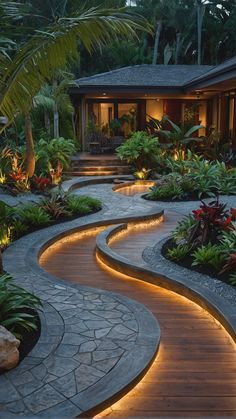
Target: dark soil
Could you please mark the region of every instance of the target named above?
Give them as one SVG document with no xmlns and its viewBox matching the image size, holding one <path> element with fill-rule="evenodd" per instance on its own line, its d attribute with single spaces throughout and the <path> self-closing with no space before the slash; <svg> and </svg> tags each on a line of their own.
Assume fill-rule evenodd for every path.
<svg viewBox="0 0 236 419">
<path fill-rule="evenodd" d="M 180 261 L 173 261 L 173 260 L 169 258 L 167 253 L 169 249 L 173 249 L 176 245 L 174 241 L 170 238 L 169 240 L 165 242 L 163 246 L 162 245 L 161 253 L 165 258 L 178 265 L 189 269 L 209 276 L 213 278 L 216 278 L 220 280 L 229 284 L 229 273 L 225 273 L 221 275 L 218 274 L 217 270 L 213 268 L 210 266 L 192 266 L 193 258 L 191 255 L 188 255 Z"/>
</svg>

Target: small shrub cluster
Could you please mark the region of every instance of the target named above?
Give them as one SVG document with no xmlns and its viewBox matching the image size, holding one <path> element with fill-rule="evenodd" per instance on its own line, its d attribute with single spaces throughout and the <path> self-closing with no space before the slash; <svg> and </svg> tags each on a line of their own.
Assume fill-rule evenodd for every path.
<svg viewBox="0 0 236 419">
<path fill-rule="evenodd" d="M 226 210 L 226 205 L 222 203 L 221 204 L 218 199 L 208 204 L 203 202 L 198 209 L 193 211 L 190 215 L 186 217 L 178 223 L 176 228 L 172 235 L 172 238 L 166 251 L 167 257 L 176 262 L 183 262 L 192 267 L 200 267 L 207 270 L 207 273 L 212 273 L 225 280 L 231 282 L 232 285 L 236 285 L 236 209 L 232 208 Z"/>
<path fill-rule="evenodd" d="M 207 197 L 212 197 L 219 194 L 231 195 L 236 193 L 236 169 L 234 168 L 228 169 L 224 163 L 216 162 L 208 162 L 201 159 L 192 159 L 173 164 L 173 169 L 176 171 L 162 177 L 162 183 L 151 188 L 151 190 L 146 197 L 151 200 L 156 200 L 163 199 L 168 200 L 201 199 Z"/>
<path fill-rule="evenodd" d="M 87 196 L 77 196 L 70 193 L 66 193 L 59 191 L 50 195 L 50 196 L 39 201 L 37 205 L 31 203 L 12 208 L 0 201 L 0 247 L 3 249 L 8 246 L 10 242 L 33 230 L 47 226 L 52 224 L 58 222 L 92 213 L 101 209 L 101 202 L 97 199 Z"/>
</svg>

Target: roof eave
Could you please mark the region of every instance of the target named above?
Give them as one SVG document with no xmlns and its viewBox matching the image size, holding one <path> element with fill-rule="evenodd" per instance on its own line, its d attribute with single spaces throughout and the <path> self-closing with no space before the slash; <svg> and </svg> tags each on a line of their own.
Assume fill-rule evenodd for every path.
<svg viewBox="0 0 236 419">
<path fill-rule="evenodd" d="M 110 93 L 114 92 L 115 93 L 119 92 L 132 93 L 143 93 L 147 94 L 156 92 L 157 93 L 184 93 L 184 89 L 183 86 L 132 86 L 116 85 L 118 86 L 110 85 L 80 85 L 82 86 L 73 87 L 69 89 L 69 93 L 73 95 L 74 94 L 84 94 L 93 92 L 100 93 Z"/>
<path fill-rule="evenodd" d="M 187 92 L 190 92 L 197 89 L 201 89 L 206 87 L 210 87 L 210 86 L 220 82 L 236 78 L 236 65 L 233 65 L 229 67 L 230 68 L 220 70 L 216 73 L 203 76 L 201 78 L 193 80 L 190 82 L 185 84 L 185 88 Z"/>
</svg>

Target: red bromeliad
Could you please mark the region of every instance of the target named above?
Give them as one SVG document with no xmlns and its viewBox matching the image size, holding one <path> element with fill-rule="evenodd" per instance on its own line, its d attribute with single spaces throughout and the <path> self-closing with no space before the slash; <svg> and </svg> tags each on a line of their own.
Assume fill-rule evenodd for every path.
<svg viewBox="0 0 236 419">
<path fill-rule="evenodd" d="M 48 178 L 38 177 L 36 176 L 35 175 L 34 180 L 40 190 L 43 190 L 49 185 L 50 181 Z"/>
<path fill-rule="evenodd" d="M 202 201 L 199 209 L 193 211 L 193 214 L 196 221 L 195 225 L 191 227 L 188 241 L 190 245 L 206 244 L 210 242 L 214 243 L 218 241 L 219 236 L 222 230 L 230 230 L 232 221 L 236 220 L 236 209 L 232 208 L 231 207 L 230 212 L 225 209 L 227 204 L 220 203 L 218 197 L 216 200 L 211 202 L 208 204 Z"/>
<path fill-rule="evenodd" d="M 12 179 L 14 182 L 18 182 L 22 181 L 26 179 L 26 174 L 20 170 L 17 172 L 13 172 L 9 173 L 9 175 Z"/>
</svg>

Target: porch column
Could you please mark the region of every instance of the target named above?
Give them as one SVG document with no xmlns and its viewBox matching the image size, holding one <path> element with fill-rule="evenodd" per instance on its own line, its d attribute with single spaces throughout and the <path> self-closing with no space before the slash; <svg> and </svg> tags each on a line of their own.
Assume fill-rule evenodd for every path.
<svg viewBox="0 0 236 419">
<path fill-rule="evenodd" d="M 236 94 L 234 97 L 234 106 L 233 123 L 233 128 L 232 143 L 232 147 L 235 152 L 236 150 Z"/>
<path fill-rule="evenodd" d="M 81 118 L 80 131 L 81 139 L 82 151 L 85 151 L 86 146 L 85 141 L 85 137 L 86 119 L 86 102 L 84 97 L 82 97 L 81 100 Z"/>
</svg>

